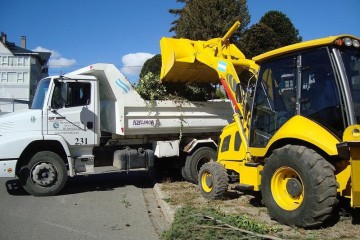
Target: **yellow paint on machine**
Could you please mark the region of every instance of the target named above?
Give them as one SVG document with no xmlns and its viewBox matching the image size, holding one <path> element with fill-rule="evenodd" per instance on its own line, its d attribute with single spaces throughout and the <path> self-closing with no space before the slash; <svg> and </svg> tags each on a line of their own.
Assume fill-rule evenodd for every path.
<svg viewBox="0 0 360 240">
<path fill-rule="evenodd" d="M 351 206 L 354 207 L 360 207 L 360 125 L 355 125 L 348 127 L 345 131 L 343 137 L 343 141 L 346 142 L 349 148 L 350 155 L 351 175 Z"/>
</svg>

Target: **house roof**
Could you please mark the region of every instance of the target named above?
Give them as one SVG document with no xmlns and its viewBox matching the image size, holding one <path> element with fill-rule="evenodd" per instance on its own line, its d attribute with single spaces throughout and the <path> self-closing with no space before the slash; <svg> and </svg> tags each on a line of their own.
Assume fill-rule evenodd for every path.
<svg viewBox="0 0 360 240">
<path fill-rule="evenodd" d="M 38 58 L 38 59 L 42 65 L 45 65 L 48 61 L 50 57 L 51 53 L 52 52 L 37 52 L 26 49 L 15 45 L 14 43 L 6 41 L 6 42 L 5 46 L 15 55 L 30 55 L 34 57 Z"/>
</svg>

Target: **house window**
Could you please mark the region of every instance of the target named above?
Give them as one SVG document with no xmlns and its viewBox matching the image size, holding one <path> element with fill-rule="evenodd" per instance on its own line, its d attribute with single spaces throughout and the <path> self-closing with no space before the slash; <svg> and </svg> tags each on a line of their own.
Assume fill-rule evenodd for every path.
<svg viewBox="0 0 360 240">
<path fill-rule="evenodd" d="M 17 61 L 16 57 L 8 57 L 8 65 L 11 66 L 17 66 Z"/>
<path fill-rule="evenodd" d="M 8 57 L 7 56 L 3 56 L 2 59 L 1 63 L 2 65 L 3 66 L 7 66 L 8 64 Z"/>
<path fill-rule="evenodd" d="M 7 82 L 17 82 L 17 73 L 15 72 L 8 72 L 7 77 Z"/>
<path fill-rule="evenodd" d="M 30 58 L 28 57 L 24 57 L 24 66 L 29 66 L 29 62 Z"/>
<path fill-rule="evenodd" d="M 18 66 L 24 66 L 24 58 L 22 57 L 18 57 Z"/>
<path fill-rule="evenodd" d="M 7 73 L 5 72 L 1 72 L 1 82 L 7 82 Z"/>
<path fill-rule="evenodd" d="M 23 78 L 24 82 L 29 82 L 29 73 L 27 72 L 23 72 Z"/>
<path fill-rule="evenodd" d="M 23 75 L 23 74 L 24 73 L 21 72 L 17 73 L 17 82 L 19 83 L 24 82 Z"/>
</svg>

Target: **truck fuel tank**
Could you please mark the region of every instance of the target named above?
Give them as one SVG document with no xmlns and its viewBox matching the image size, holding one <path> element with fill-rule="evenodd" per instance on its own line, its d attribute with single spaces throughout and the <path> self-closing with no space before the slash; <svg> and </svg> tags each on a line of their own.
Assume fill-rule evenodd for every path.
<svg viewBox="0 0 360 240">
<path fill-rule="evenodd" d="M 113 166 L 119 169 L 120 170 L 126 170 L 144 168 L 148 169 L 153 167 L 154 165 L 154 151 L 149 149 L 145 149 L 141 148 L 137 149 L 125 148 L 127 149 L 119 150 L 115 151 L 114 156 L 113 162 Z"/>
</svg>

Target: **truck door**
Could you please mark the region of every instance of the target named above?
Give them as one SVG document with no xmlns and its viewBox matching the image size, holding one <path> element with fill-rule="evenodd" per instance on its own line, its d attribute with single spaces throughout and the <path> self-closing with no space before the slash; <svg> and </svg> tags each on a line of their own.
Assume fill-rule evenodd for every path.
<svg viewBox="0 0 360 240">
<path fill-rule="evenodd" d="M 55 82 L 51 101 L 51 105 L 48 112 L 47 130 L 48 134 L 54 134 L 63 136 L 69 145 L 92 145 L 96 144 L 97 134 L 95 126 L 96 122 L 95 106 L 96 102 L 94 99 L 95 93 L 95 81 L 86 81 L 76 80 L 78 81 L 59 82 Z M 66 96 L 64 98 L 64 91 Z"/>
</svg>

